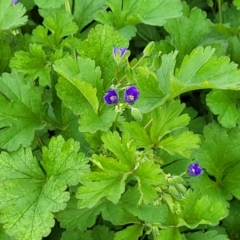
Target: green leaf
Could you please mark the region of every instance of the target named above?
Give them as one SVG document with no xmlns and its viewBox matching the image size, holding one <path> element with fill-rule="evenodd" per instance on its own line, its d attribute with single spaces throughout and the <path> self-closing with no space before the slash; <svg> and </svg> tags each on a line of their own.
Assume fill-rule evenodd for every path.
<svg viewBox="0 0 240 240">
<path fill-rule="evenodd" d="M 185 106 L 178 101 L 169 101 L 171 102 L 167 102 L 160 107 L 151 112 L 150 115 L 152 119 L 152 123 L 150 129 L 150 133 L 151 141 L 156 144 L 167 134 L 177 129 L 185 127 L 189 122 L 190 118 L 187 114 L 184 114 L 180 115 L 183 110 Z"/>
<path fill-rule="evenodd" d="M 230 208 L 230 213 L 226 218 L 222 220 L 223 225 L 226 229 L 229 234 L 229 238 L 232 239 L 233 239 L 239 236 L 240 234 L 239 223 L 240 225 L 240 204 L 239 200 L 234 199 L 231 201 Z"/>
<path fill-rule="evenodd" d="M 21 26 L 27 23 L 27 16 L 22 16 L 26 13 L 26 9 L 24 7 L 21 3 L 14 5 L 13 6 L 12 1 L 6 0 L 1 0 L 0 5 L 0 10 L 1 8 L 0 15 L 0 33 L 3 31 L 10 30 Z"/>
<path fill-rule="evenodd" d="M 74 197 L 73 197 L 68 201 L 66 209 L 63 210 L 65 211 L 61 211 L 56 214 L 56 217 L 60 223 L 62 228 L 67 228 L 68 230 L 72 230 L 76 228 L 83 232 L 84 231 L 88 228 L 91 228 L 95 223 L 97 217 L 100 213 L 102 209 L 105 209 L 105 203 L 101 204 L 101 203 L 98 205 L 92 208 L 88 208 L 78 209 L 77 206 L 77 202 L 78 200 Z"/>
<path fill-rule="evenodd" d="M 105 207 L 102 210 L 102 215 L 103 219 L 111 222 L 112 224 L 117 225 L 123 225 L 133 223 L 140 223 L 140 222 L 139 218 L 134 216 L 130 211 L 126 210 L 125 203 L 124 204 L 121 200 L 117 203 L 119 204 L 114 204 L 111 202 L 107 202 Z M 134 197 L 136 196 L 131 196 Z"/>
<path fill-rule="evenodd" d="M 35 43 L 31 44 L 29 44 L 29 52 L 22 51 L 22 50 L 15 52 L 14 56 L 11 60 L 10 63 L 10 67 L 14 70 L 18 72 L 22 73 L 32 78 L 32 79 L 36 79 L 39 78 L 39 81 L 42 86 L 50 85 L 50 73 L 51 69 L 47 60 L 47 56 L 42 48 L 42 46 Z"/>
<path fill-rule="evenodd" d="M 0 85 L 1 93 L 0 100 L 1 104 L 0 115 L 0 136 L 1 148 L 7 149 L 11 151 L 18 149 L 21 145 L 25 147 L 30 146 L 31 143 L 34 137 L 34 133 L 36 130 L 40 130 L 44 128 L 46 124 L 46 116 L 47 106 L 42 104 L 42 89 L 34 86 L 31 82 L 26 83 L 22 76 L 19 74 L 13 73 L 12 75 L 4 73 L 0 79 Z"/>
<path fill-rule="evenodd" d="M 222 89 L 237 90 L 240 88 L 239 85 L 240 72 L 237 68 L 237 66 L 235 63 L 231 62 L 229 58 L 225 56 L 218 58 L 213 55 L 215 50 L 210 47 L 202 48 L 204 47 L 198 47 L 192 51 L 190 55 L 185 56 L 181 65 L 179 69 L 176 70 L 175 74 L 175 78 L 169 79 L 171 80 L 170 93 L 169 99 L 171 99 L 185 92 L 186 92 L 198 89 L 207 89 L 205 88 Z"/>
<path fill-rule="evenodd" d="M 172 43 L 179 52 L 178 59 L 182 60 L 184 56 L 192 51 L 196 47 L 201 44 L 206 37 L 210 30 L 211 25 L 209 19 L 206 20 L 207 14 L 198 8 L 194 8 L 190 11 L 188 6 L 185 4 L 183 4 L 184 8 L 183 10 L 184 16 L 176 18 L 169 19 L 164 26 L 167 32 L 171 35 L 171 39 Z M 170 6 L 171 8 L 171 3 Z"/>
<path fill-rule="evenodd" d="M 59 44 L 62 38 L 77 33 L 78 29 L 79 30 L 77 25 L 74 21 L 73 23 L 73 16 L 64 10 L 53 10 L 55 11 L 51 11 L 51 16 L 46 16 L 44 19 L 43 24 L 55 37 L 55 41 Z M 60 4 L 61 2 L 60 0 L 60 2 L 58 1 Z"/>
<path fill-rule="evenodd" d="M 93 160 L 95 164 L 103 170 L 103 171 L 85 173 L 85 175 L 81 178 L 81 182 L 84 186 L 80 186 L 78 190 L 76 195 L 79 200 L 78 205 L 79 208 L 90 208 L 96 205 L 102 198 L 106 198 L 115 204 L 118 202 L 121 196 L 125 189 L 125 181 L 130 173 L 131 173 L 131 169 L 120 163 L 114 159 L 108 158 L 101 156 L 93 155 Z"/>
<path fill-rule="evenodd" d="M 115 76 L 117 68 L 117 65 L 113 57 L 113 47 L 117 46 L 118 47 L 128 47 L 128 41 L 124 38 L 116 31 L 114 31 L 112 27 L 105 25 L 103 26 L 98 24 L 95 28 L 90 30 L 88 37 L 78 48 L 78 52 L 82 57 L 86 58 L 90 58 L 95 60 L 96 66 L 100 66 L 102 72 L 103 86 L 105 87 L 110 84 L 112 80 Z"/>
<path fill-rule="evenodd" d="M 216 90 L 208 94 L 206 99 L 207 103 L 208 106 L 213 113 L 218 115 L 218 120 L 223 126 L 227 128 L 236 127 L 240 119 L 240 114 L 238 105 L 240 97 L 239 92 L 234 91 L 230 91 Z"/>
<path fill-rule="evenodd" d="M 181 15 L 182 6 L 180 2 L 176 0 L 163 0 L 159 1 L 153 0 L 146 2 L 143 0 L 139 0 L 127 1 L 123 3 L 116 1 L 112 0 L 108 0 L 107 3 L 110 8 L 113 12 L 101 12 L 96 16 L 96 20 L 97 20 L 104 24 L 110 24 L 116 26 L 117 29 L 121 29 L 125 26 L 134 25 L 141 23 L 141 22 L 150 25 L 161 26 L 165 23 L 167 19 L 177 17 Z"/>
<path fill-rule="evenodd" d="M 21 148 L 18 151 L 14 152 L 10 155 L 3 151 L 0 156 L 0 186 L 1 190 L 0 199 L 0 205 L 1 213 L 0 220 L 9 235 L 14 236 L 16 240 L 29 239 L 41 239 L 50 233 L 50 228 L 54 226 L 54 221 L 52 212 L 56 212 L 64 209 L 69 198 L 69 194 L 65 192 L 66 186 L 64 182 L 56 180 L 52 177 L 46 180 L 45 176 L 38 164 L 37 160 L 33 157 L 30 148 L 25 149 Z"/>
<path fill-rule="evenodd" d="M 239 163 L 235 165 L 232 164 L 232 168 L 228 171 L 221 184 L 221 186 L 225 188 L 228 192 L 232 194 L 238 199 L 240 199 L 240 172 L 239 167 L 240 169 L 240 165 Z M 235 156 L 234 160 L 237 161 L 239 161 L 239 156 Z M 231 159 L 230 159 L 231 161 L 233 160 Z"/>
<path fill-rule="evenodd" d="M 41 163 L 46 171 L 47 176 L 54 176 L 55 178 L 65 182 L 66 184 L 71 185 L 75 185 L 80 182 L 81 175 L 85 172 L 90 170 L 87 164 L 87 160 L 82 153 L 78 153 L 80 147 L 78 142 L 76 142 L 72 139 L 65 141 L 61 135 L 57 137 L 52 137 L 48 147 L 43 147 L 42 151 L 43 151 L 42 159 Z"/>
<path fill-rule="evenodd" d="M 97 14 L 99 11 L 104 10 L 108 7 L 107 6 L 104 0 L 100 0 L 96 1 L 92 0 L 86 0 L 84 1 L 78 0 L 75 2 L 74 13 L 73 11 L 74 18 L 78 25 L 80 31 L 88 24 L 93 21 L 95 14 Z"/>
<path fill-rule="evenodd" d="M 83 114 L 84 114 L 84 111 L 88 110 L 92 111 L 96 114 L 99 106 L 99 104 L 97 96 L 97 89 L 93 87 L 90 83 L 82 81 L 76 78 L 72 79 L 72 82 L 67 79 L 60 77 L 59 80 L 58 84 L 56 86 L 57 92 L 59 97 L 63 100 L 64 104 L 72 110 L 74 114 L 78 115 Z"/>
<path fill-rule="evenodd" d="M 231 168 L 239 161 L 240 157 L 239 147 L 240 131 L 237 129 L 232 129 L 231 131 L 227 131 L 225 128 L 221 127 L 215 123 L 209 125 L 204 128 L 204 139 L 202 143 L 201 148 L 195 151 L 193 157 L 210 175 L 215 177 L 217 182 L 221 182 L 224 176 L 229 170 Z"/>
<path fill-rule="evenodd" d="M 91 231 L 82 232 L 82 231 L 76 229 L 74 230 L 68 230 L 64 232 L 63 233 L 61 239 L 62 240 L 71 240 L 69 239 L 74 240 L 94 240 L 91 235 Z"/>
<path fill-rule="evenodd" d="M 131 140 L 129 137 L 129 135 L 123 135 L 122 138 L 119 136 L 118 132 L 110 132 L 110 131 L 102 135 L 102 140 L 104 144 L 104 147 L 111 151 L 111 152 L 115 154 L 115 155 L 120 161 L 122 163 L 127 166 L 128 166 L 133 169 L 136 163 L 135 157 L 136 149 L 133 145 L 132 147 Z"/>
<path fill-rule="evenodd" d="M 81 132 L 85 132 L 94 133 L 98 131 L 107 132 L 112 125 L 115 119 L 116 113 L 113 109 L 107 106 L 106 107 L 101 109 L 98 113 L 98 114 L 93 111 L 89 111 L 83 112 L 81 117 L 79 120 L 79 125 L 80 123 L 79 129 Z"/>
<path fill-rule="evenodd" d="M 147 204 L 152 202 L 152 201 L 158 197 L 157 191 L 157 187 L 164 184 L 165 182 L 165 178 L 160 168 L 159 169 L 159 165 L 155 164 L 151 161 L 146 161 L 139 164 L 139 165 L 133 173 L 134 177 L 137 179 L 138 183 L 138 189 L 140 193 L 141 196 L 139 200 L 139 203 L 143 202 Z"/>
<path fill-rule="evenodd" d="M 199 136 L 198 136 L 192 132 L 186 131 L 183 132 L 179 134 L 181 135 L 173 136 L 169 135 L 171 136 L 165 138 L 159 142 L 158 147 L 163 149 L 172 155 L 177 153 L 183 156 L 190 158 L 192 153 L 191 149 L 200 147 L 199 146 L 200 140 Z"/>
<path fill-rule="evenodd" d="M 135 223 L 142 221 L 149 223 L 156 223 L 163 224 L 166 220 L 168 213 L 168 209 L 167 205 L 163 204 L 159 205 L 153 205 L 152 203 L 146 204 L 141 204 L 139 205 L 140 194 L 138 191 L 137 187 L 133 187 L 135 188 L 128 189 L 128 190 L 122 197 L 118 205 L 122 206 L 125 210 L 126 212 L 126 210 L 133 215 L 137 217 L 138 221 L 135 220 Z"/>
<path fill-rule="evenodd" d="M 15 238 L 11 237 L 4 232 L 0 232 L 0 239 L 3 240 L 15 240 L 13 239 Z"/>
<path fill-rule="evenodd" d="M 45 9 L 51 8 L 55 9 L 60 7 L 64 4 L 64 0 L 54 0 L 50 1 L 46 0 L 34 0 L 35 4 L 40 8 L 47 8 Z"/>
<path fill-rule="evenodd" d="M 161 67 L 157 70 L 156 75 L 159 82 L 159 87 L 164 94 L 165 95 L 167 95 L 169 93 L 170 89 L 170 79 L 172 78 L 174 71 L 174 69 L 176 62 L 177 51 L 166 54 L 165 53 L 162 57 L 162 62 Z"/>
<path fill-rule="evenodd" d="M 238 0 L 234 0 L 233 3 L 237 8 L 239 11 L 240 7 L 240 1 Z"/>
<path fill-rule="evenodd" d="M 131 13 L 139 15 L 140 20 L 141 19 L 142 23 L 150 25 L 161 26 L 165 23 L 167 19 L 175 18 L 181 16 L 182 12 L 181 13 L 182 8 L 181 3 L 177 0 L 160 0 L 162 1 L 155 0 L 151 0 L 146 3 L 144 0 L 134 0 L 135 4 L 137 4 L 137 6 L 132 8 L 133 12 Z"/>
<path fill-rule="evenodd" d="M 119 231 L 115 234 L 114 240 L 124 240 L 129 239 L 134 240 L 138 240 L 141 235 L 142 237 L 143 230 L 144 228 L 145 227 L 139 224 L 135 224 L 135 225 L 128 226 L 126 229 Z"/>
<path fill-rule="evenodd" d="M 140 97 L 136 103 L 135 102 L 134 107 L 138 108 L 142 113 L 146 113 L 149 112 L 165 102 L 166 98 L 159 87 L 159 83 L 155 76 L 152 72 L 148 71 L 142 67 L 138 67 L 136 75 L 137 83 L 140 93 Z"/>
<path fill-rule="evenodd" d="M 159 235 L 157 236 L 156 240 L 163 240 L 161 239 L 168 240 L 183 240 L 181 236 L 180 232 L 178 228 L 166 228 L 168 229 L 163 229 L 159 231 Z"/>
<path fill-rule="evenodd" d="M 124 122 L 120 127 L 120 128 L 122 132 L 126 132 L 130 135 L 133 140 L 135 145 L 136 145 L 136 148 L 143 148 L 147 149 L 151 148 L 151 142 L 149 137 L 145 129 L 136 122 L 132 122 L 128 123 L 129 122 Z"/>
<path fill-rule="evenodd" d="M 221 201 L 216 203 L 216 199 L 199 191 L 192 191 L 190 189 L 183 199 L 181 203 L 181 207 L 182 211 L 181 210 L 180 216 L 185 222 L 186 226 L 190 228 L 195 228 L 200 224 L 217 225 L 221 219 L 225 218 L 228 214 L 228 212 L 227 205 Z"/>
<path fill-rule="evenodd" d="M 218 232 L 214 230 L 209 230 L 211 231 L 202 232 L 204 231 L 196 231 L 198 232 L 184 234 L 184 235 L 186 238 L 186 240 L 204 240 L 208 239 L 215 240 L 229 240 L 228 236 L 223 234 L 219 234 Z"/>
<path fill-rule="evenodd" d="M 103 226 L 98 225 L 94 227 L 92 231 L 92 235 L 93 239 L 100 240 L 113 240 L 114 238 L 114 232 L 109 230 L 108 227 L 103 225 Z"/>
</svg>

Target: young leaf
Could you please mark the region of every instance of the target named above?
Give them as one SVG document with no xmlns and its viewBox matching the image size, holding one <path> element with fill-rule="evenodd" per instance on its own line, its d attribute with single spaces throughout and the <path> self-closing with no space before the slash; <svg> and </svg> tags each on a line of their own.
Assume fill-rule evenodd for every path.
<svg viewBox="0 0 240 240">
<path fill-rule="evenodd" d="M 143 226 L 139 224 L 135 224 L 135 225 L 128 226 L 126 229 L 119 231 L 115 234 L 114 240 L 124 240 L 129 239 L 134 240 L 138 240 L 140 236 L 142 236 L 143 231 L 144 227 Z"/>
<path fill-rule="evenodd" d="M 239 161 L 240 155 L 239 147 L 240 131 L 237 129 L 233 129 L 230 131 L 228 131 L 222 127 L 214 123 L 213 124 L 206 126 L 204 130 L 204 139 L 202 143 L 201 148 L 195 151 L 193 156 L 195 161 L 199 163 L 201 167 L 205 168 L 208 173 L 216 178 L 216 181 L 220 183 L 222 179 L 229 169 L 235 165 Z"/>
<path fill-rule="evenodd" d="M 39 78 L 39 81 L 42 86 L 50 85 L 50 73 L 51 69 L 47 60 L 47 57 L 41 45 L 38 45 L 34 43 L 29 45 L 29 52 L 21 51 L 17 51 L 14 56 L 11 60 L 10 63 L 10 67 L 14 70 L 18 72 L 22 73 L 32 78 L 32 79 L 36 79 Z"/>
<path fill-rule="evenodd" d="M 52 212 L 56 212 L 64 209 L 69 198 L 69 194 L 63 191 L 66 189 L 66 184 L 51 177 L 47 181 L 44 174 L 38 164 L 37 160 L 32 156 L 31 149 L 27 148 L 27 149 L 20 148 L 18 151 L 14 152 L 10 155 L 4 151 L 0 155 L 0 186 L 1 190 L 0 197 L 0 207 L 1 211 L 0 220 L 9 235 L 14 236 L 16 240 L 29 239 L 34 239 L 39 240 L 46 236 L 50 233 L 50 228 L 54 226 L 54 221 Z"/>
<path fill-rule="evenodd" d="M 90 30 L 88 37 L 78 48 L 78 52 L 82 57 L 86 58 L 90 58 L 95 60 L 96 66 L 100 66 L 102 72 L 103 86 L 106 87 L 111 82 L 114 77 L 116 73 L 117 66 L 115 61 L 113 57 L 113 47 L 128 47 L 128 43 L 126 39 L 125 39 L 116 31 L 114 31 L 112 27 L 105 25 L 103 26 L 98 24 L 95 28 Z"/>
<path fill-rule="evenodd" d="M 99 11 L 104 10 L 108 7 L 107 6 L 104 0 L 92 1 L 94 0 L 86 0 L 84 1 L 78 0 L 75 2 L 74 13 L 73 11 L 74 19 L 78 25 L 80 31 L 88 24 L 93 21 L 94 17 Z"/>
<path fill-rule="evenodd" d="M 147 149 L 151 147 L 151 142 L 149 137 L 145 129 L 136 122 L 132 122 L 128 123 L 129 122 L 124 122 L 120 127 L 120 128 L 122 132 L 126 132 L 130 135 L 132 140 L 133 140 L 135 145 L 136 145 L 136 148 L 143 148 Z"/>
<path fill-rule="evenodd" d="M 73 20 L 73 16 L 67 12 L 63 10 L 56 10 L 52 12 L 51 16 L 47 16 L 44 18 L 43 25 L 55 36 L 55 40 L 57 44 L 59 44 L 63 37 L 69 36 L 76 33 L 78 31 L 78 27 L 75 22 L 71 21 Z"/>
<path fill-rule="evenodd" d="M 211 25 L 210 21 L 206 17 L 206 13 L 202 11 L 202 10 L 198 8 L 194 8 L 190 11 L 188 6 L 183 3 L 184 8 L 183 11 L 184 15 L 177 18 L 173 18 L 168 20 L 164 26 L 167 32 L 171 35 L 172 43 L 179 52 L 178 58 L 182 60 L 184 56 L 192 51 L 196 47 L 202 43 L 202 42 L 210 31 L 210 27 Z"/>
<path fill-rule="evenodd" d="M 208 105 L 210 109 L 214 114 L 218 114 L 218 120 L 223 126 L 227 128 L 236 127 L 236 124 L 238 124 L 240 120 L 240 116 L 239 107 L 240 103 L 239 101 L 240 97 L 239 92 L 235 91 L 231 91 L 215 90 L 208 94 L 206 100 Z"/>
<path fill-rule="evenodd" d="M 159 106 L 165 102 L 166 98 L 161 90 L 159 86 L 159 83 L 155 76 L 151 73 L 146 71 L 143 67 L 138 67 L 136 75 L 137 83 L 140 93 L 140 97 L 136 103 L 133 105 L 137 108 L 143 113 L 145 113 L 149 112 Z"/>
<path fill-rule="evenodd" d="M 98 131 L 107 132 L 114 122 L 116 113 L 114 111 L 111 107 L 104 107 L 106 108 L 102 108 L 98 113 L 96 113 L 92 110 L 82 112 L 82 115 L 80 119 L 79 120 L 79 129 L 81 132 L 85 132 L 94 133 Z"/>
<path fill-rule="evenodd" d="M 160 107 L 151 112 L 150 115 L 152 119 L 152 123 L 150 129 L 150 133 L 151 141 L 156 144 L 158 143 L 160 139 L 164 137 L 167 134 L 177 129 L 185 127 L 189 122 L 190 121 L 190 117 L 186 114 L 184 114 L 180 115 L 184 108 L 184 104 L 180 104 L 180 102 L 178 101 L 170 101 L 172 102 L 167 102 Z"/>
<path fill-rule="evenodd" d="M 50 142 L 48 148 L 43 146 L 42 152 L 43 150 L 42 160 L 41 164 L 42 164 L 48 176 L 53 176 L 58 179 L 64 182 L 68 185 L 76 185 L 79 181 L 83 173 L 89 170 L 87 163 L 87 159 L 85 159 L 84 154 L 78 152 L 80 147 L 78 142 L 76 142 L 72 139 L 65 141 L 61 135 L 57 137 L 53 137 Z"/>
<path fill-rule="evenodd" d="M 168 153 L 172 155 L 177 153 L 188 158 L 190 158 L 192 153 L 191 149 L 200 147 L 199 146 L 200 140 L 199 136 L 189 131 L 183 131 L 183 132 L 176 136 L 174 136 L 170 135 L 170 136 L 165 138 L 158 143 L 157 147 L 161 148 L 168 152 Z"/>
<path fill-rule="evenodd" d="M 78 205 L 79 208 L 90 208 L 95 206 L 102 198 L 106 198 L 112 202 L 116 204 L 119 200 L 121 196 L 125 189 L 125 181 L 131 172 L 130 168 L 120 163 L 114 159 L 108 158 L 101 156 L 94 155 L 93 158 L 94 163 L 104 171 L 102 171 L 85 173 L 84 177 L 81 178 L 81 182 L 84 186 L 80 186 L 76 195 L 79 200 Z"/>
<path fill-rule="evenodd" d="M 30 145 L 34 137 L 35 130 L 40 130 L 44 128 L 46 124 L 46 116 L 47 106 L 42 104 L 42 89 L 37 87 L 33 86 L 31 82 L 26 83 L 22 76 L 22 75 L 14 73 L 12 75 L 4 73 L 0 79 L 0 85 L 1 93 L 0 100 L 1 104 L 0 115 L 0 138 L 1 148 L 7 149 L 11 151 L 18 149 L 20 145 L 26 147 Z"/>
<path fill-rule="evenodd" d="M 157 187 L 164 184 L 165 182 L 165 178 L 161 171 L 161 170 L 158 165 L 150 161 L 147 161 L 140 163 L 138 167 L 133 173 L 134 177 L 137 179 L 138 183 L 138 189 L 140 193 L 141 196 L 139 200 L 139 203 L 143 202 L 147 204 L 152 202 L 152 201 L 158 197 L 157 191 Z"/>
<path fill-rule="evenodd" d="M 106 148 L 115 154 L 115 155 L 120 161 L 122 163 L 127 166 L 128 166 L 133 169 L 136 163 L 135 157 L 136 149 L 131 143 L 131 140 L 128 135 L 123 135 L 122 138 L 119 136 L 118 132 L 114 131 L 116 132 L 108 132 L 102 135 L 102 139 L 104 144 L 105 149 Z"/>
<path fill-rule="evenodd" d="M 65 211 L 61 211 L 56 214 L 56 217 L 60 223 L 62 228 L 67 228 L 68 230 L 72 230 L 76 228 L 83 232 L 88 228 L 91 228 L 95 223 L 97 217 L 101 212 L 101 210 L 105 209 L 105 203 L 101 203 L 92 208 L 88 208 L 78 209 L 77 206 L 77 202 L 78 200 L 74 197 L 73 197 L 68 201 L 66 209 L 63 210 Z"/>
<path fill-rule="evenodd" d="M 0 10 L 1 8 L 0 15 L 0 33 L 3 31 L 10 30 L 19 27 L 23 25 L 27 22 L 27 16 L 22 16 L 25 14 L 26 10 L 22 4 L 18 4 L 14 6 L 13 7 L 12 1 L 6 0 L 1 0 L 0 3 Z"/>
</svg>

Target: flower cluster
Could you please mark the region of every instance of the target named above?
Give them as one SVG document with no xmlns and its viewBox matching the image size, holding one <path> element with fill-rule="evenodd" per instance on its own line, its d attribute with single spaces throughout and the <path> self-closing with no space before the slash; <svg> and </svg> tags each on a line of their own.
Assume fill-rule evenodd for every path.
<svg viewBox="0 0 240 240">
<path fill-rule="evenodd" d="M 134 86 L 130 86 L 132 87 L 127 88 L 124 93 L 124 99 L 127 103 L 132 104 L 136 102 L 136 101 L 139 97 L 139 90 Z M 114 89 L 110 89 L 104 96 L 104 101 L 108 104 L 114 104 L 118 102 L 119 98 L 118 92 Z"/>
<path fill-rule="evenodd" d="M 188 170 L 189 174 L 193 176 L 197 176 L 201 174 L 203 171 L 203 170 L 199 165 L 198 163 L 192 163 L 188 168 Z"/>
</svg>

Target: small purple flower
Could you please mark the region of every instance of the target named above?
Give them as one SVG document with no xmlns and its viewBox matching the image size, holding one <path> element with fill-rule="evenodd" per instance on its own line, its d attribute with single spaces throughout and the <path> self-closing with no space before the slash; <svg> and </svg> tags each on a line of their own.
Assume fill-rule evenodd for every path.
<svg viewBox="0 0 240 240">
<path fill-rule="evenodd" d="M 110 89 L 104 96 L 104 101 L 108 104 L 113 104 L 117 102 L 118 102 L 119 98 L 117 91 L 114 89 Z"/>
<path fill-rule="evenodd" d="M 132 86 L 126 89 L 124 94 L 124 98 L 127 103 L 132 104 L 139 98 L 139 90 L 134 86 Z"/>
<path fill-rule="evenodd" d="M 189 174 L 193 176 L 197 176 L 201 174 L 203 170 L 199 165 L 198 163 L 192 163 L 188 168 Z"/>
<path fill-rule="evenodd" d="M 127 48 L 125 47 L 120 48 L 116 47 L 114 47 L 113 50 L 113 54 L 116 61 L 120 61 L 120 60 L 126 52 Z"/>
<path fill-rule="evenodd" d="M 17 4 L 18 0 L 12 0 L 12 4 L 15 5 Z"/>
</svg>

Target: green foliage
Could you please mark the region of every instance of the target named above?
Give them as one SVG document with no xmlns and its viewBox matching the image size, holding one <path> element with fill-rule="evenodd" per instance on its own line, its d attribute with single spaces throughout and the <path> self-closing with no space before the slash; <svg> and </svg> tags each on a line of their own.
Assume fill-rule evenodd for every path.
<svg viewBox="0 0 240 240">
<path fill-rule="evenodd" d="M 104 87 L 108 86 L 111 82 L 114 77 L 117 67 L 115 62 L 113 58 L 113 54 L 112 50 L 114 46 L 120 47 L 124 46 L 127 47 L 128 43 L 126 39 L 121 36 L 118 32 L 113 30 L 113 28 L 106 25 L 102 26 L 103 25 L 98 25 L 89 31 L 88 39 L 82 42 L 78 49 L 78 53 L 85 58 L 90 58 L 96 61 L 95 62 L 96 66 L 100 66 L 102 74 L 103 84 Z"/>
<path fill-rule="evenodd" d="M 207 126 L 204 130 L 204 140 L 201 146 L 194 154 L 195 160 L 199 162 L 206 170 L 210 175 L 215 177 L 217 182 L 221 182 L 226 174 L 229 174 L 229 169 L 233 167 L 234 165 L 238 163 L 239 159 L 239 153 L 238 149 L 239 143 L 239 135 L 240 133 L 238 129 L 232 129 L 232 131 L 228 131 L 215 123 Z"/>
<path fill-rule="evenodd" d="M 7 0 L 2 0 L 0 3 L 0 7 L 1 11 L 0 16 L 0 33 L 1 35 L 3 31 L 11 30 L 26 24 L 27 20 L 27 16 L 24 16 L 26 10 L 22 4 L 20 4 L 13 6 L 11 1 Z"/>
<path fill-rule="evenodd" d="M 208 94 L 207 99 L 206 97 L 207 103 L 207 104 L 213 113 L 218 115 L 218 120 L 223 126 L 227 128 L 236 127 L 236 126 L 239 122 L 239 116 L 240 118 L 238 107 L 239 96 L 239 92 L 235 91 L 221 91 L 217 90 Z"/>
<path fill-rule="evenodd" d="M 240 46 L 239 41 L 240 27 L 238 1 L 127 0 L 63 0 L 59 1 L 33 0 L 21 0 L 17 2 L 10 0 L 1 0 L 0 5 L 0 104 L 0 239 L 33 240 L 43 239 L 104 240 L 138 239 L 151 240 L 179 240 L 204 239 L 223 240 L 240 238 L 238 217 L 240 195 L 239 106 L 239 60 Z M 134 89 L 138 90 L 129 94 Z"/>
<path fill-rule="evenodd" d="M 46 114 L 47 108 L 46 104 L 42 103 L 42 96 L 43 92 L 42 89 L 34 86 L 30 82 L 26 83 L 26 82 L 22 75 L 15 73 L 11 75 L 6 73 L 1 76 L 0 82 L 0 86 L 1 92 L 0 99 L 1 103 L 0 126 L 0 136 L 1 148 L 7 149 L 11 151 L 17 150 L 21 145 L 25 147 L 30 146 L 32 141 L 34 137 L 34 133 L 36 130 L 40 130 L 44 128 L 46 124 L 47 120 Z"/>
</svg>

